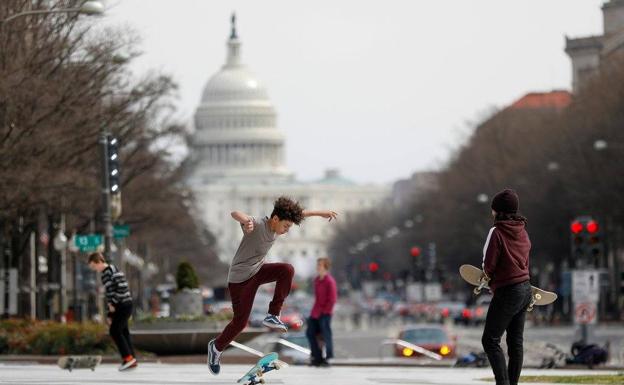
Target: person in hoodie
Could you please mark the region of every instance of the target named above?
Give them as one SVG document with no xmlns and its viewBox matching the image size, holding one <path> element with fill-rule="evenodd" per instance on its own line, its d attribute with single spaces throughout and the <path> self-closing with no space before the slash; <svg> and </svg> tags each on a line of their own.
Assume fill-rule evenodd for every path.
<svg viewBox="0 0 624 385">
<path fill-rule="evenodd" d="M 494 223 L 487 236 L 483 250 L 483 271 L 490 280 L 489 285 L 493 295 L 488 311 L 482 338 L 483 347 L 487 355 L 495 377 L 496 385 L 517 385 L 523 364 L 523 339 L 526 311 L 532 296 L 529 272 L 529 254 L 531 243 L 526 228 L 527 219 L 518 214 L 519 204 L 519 197 L 512 189 L 505 189 L 494 196 L 491 206 Z M 504 332 L 507 332 L 506 340 L 508 348 L 509 362 L 507 366 L 504 354 L 500 346 L 501 338 Z"/>
</svg>

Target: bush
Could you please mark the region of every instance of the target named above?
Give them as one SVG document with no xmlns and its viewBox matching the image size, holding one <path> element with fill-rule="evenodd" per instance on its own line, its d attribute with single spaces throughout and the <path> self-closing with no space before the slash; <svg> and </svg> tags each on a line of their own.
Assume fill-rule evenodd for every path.
<svg viewBox="0 0 624 385">
<path fill-rule="evenodd" d="M 48 322 L 24 320 L 9 320 L 0 322 L 0 354 L 51 354 L 55 355 L 76 354 L 102 354 L 115 352 L 114 345 L 108 335 L 106 326 L 95 323 L 73 323 L 65 324 L 54 322 Z"/>
<path fill-rule="evenodd" d="M 177 287 L 178 291 L 182 290 L 186 288 L 191 289 L 195 289 L 199 287 L 199 282 L 194 267 L 188 262 L 184 261 L 179 264 L 176 275 L 176 279 Z"/>
</svg>

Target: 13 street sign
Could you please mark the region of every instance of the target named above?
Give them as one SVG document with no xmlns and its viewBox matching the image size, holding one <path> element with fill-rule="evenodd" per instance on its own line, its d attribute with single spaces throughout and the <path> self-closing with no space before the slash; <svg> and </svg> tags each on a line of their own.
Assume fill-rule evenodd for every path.
<svg viewBox="0 0 624 385">
<path fill-rule="evenodd" d="M 91 252 L 96 251 L 98 247 L 103 243 L 103 236 L 99 234 L 90 234 L 86 235 L 77 235 L 75 238 L 75 244 L 78 249 L 82 252 Z"/>
</svg>

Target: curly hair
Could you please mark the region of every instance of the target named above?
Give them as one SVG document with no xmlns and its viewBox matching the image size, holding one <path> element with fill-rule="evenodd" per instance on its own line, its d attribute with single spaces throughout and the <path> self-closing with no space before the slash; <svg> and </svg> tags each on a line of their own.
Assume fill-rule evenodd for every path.
<svg viewBox="0 0 624 385">
<path fill-rule="evenodd" d="M 298 226 L 304 219 L 303 212 L 303 208 L 299 204 L 299 203 L 289 198 L 284 196 L 280 196 L 274 203 L 274 208 L 271 214 L 271 217 L 276 216 L 281 220 L 287 220 L 292 222 Z"/>
</svg>

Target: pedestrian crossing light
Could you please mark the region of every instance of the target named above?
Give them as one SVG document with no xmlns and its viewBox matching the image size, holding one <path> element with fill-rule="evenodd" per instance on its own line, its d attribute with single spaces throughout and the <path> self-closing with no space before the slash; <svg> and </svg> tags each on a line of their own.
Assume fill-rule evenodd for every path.
<svg viewBox="0 0 624 385">
<path fill-rule="evenodd" d="M 120 167 L 118 147 L 118 139 L 111 135 L 107 135 L 107 155 L 108 175 L 109 187 L 111 194 L 120 194 L 121 190 L 120 179 Z"/>
</svg>

